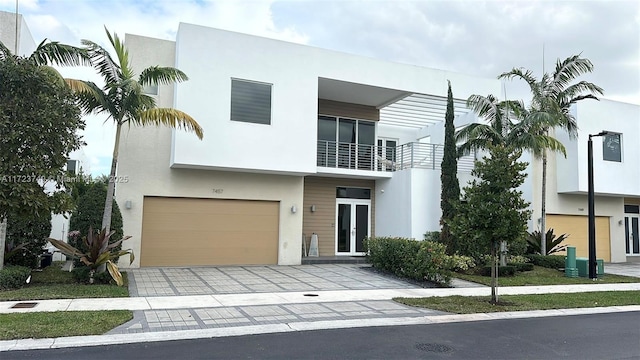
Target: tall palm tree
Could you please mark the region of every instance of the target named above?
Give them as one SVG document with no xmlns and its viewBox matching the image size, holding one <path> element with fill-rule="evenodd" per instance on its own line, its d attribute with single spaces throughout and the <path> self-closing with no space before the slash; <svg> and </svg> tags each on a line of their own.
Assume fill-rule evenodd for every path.
<svg viewBox="0 0 640 360">
<path fill-rule="evenodd" d="M 545 149 L 566 153 L 563 144 L 554 138 L 536 130 L 553 123 L 554 119 L 546 113 L 541 111 L 528 111 L 522 102 L 512 100 L 500 101 L 493 95 L 484 96 L 478 95 L 471 95 L 467 101 L 467 106 L 487 123 L 473 123 L 466 126 L 456 133 L 456 142 L 463 142 L 458 148 L 459 155 L 464 155 L 476 150 L 487 149 L 491 146 L 496 146 L 500 145 L 512 148 L 517 151 L 527 150 L 538 156 L 543 153 Z"/>
<path fill-rule="evenodd" d="M 33 64 L 55 75 L 54 79 L 60 79 L 60 83 L 66 81 L 51 65 L 67 66 L 90 65 L 90 60 L 87 53 L 84 49 L 44 39 L 29 56 L 20 56 L 11 52 L 11 50 L 0 41 L 0 61 L 14 61 L 20 58 L 26 59 Z M 0 269 L 3 269 L 3 254 L 5 246 L 7 222 L 6 216 L 0 216 Z"/>
<path fill-rule="evenodd" d="M 196 120 L 182 111 L 170 108 L 158 108 L 154 98 L 144 93 L 143 87 L 151 85 L 168 84 L 189 80 L 182 71 L 172 67 L 151 66 L 145 69 L 136 77 L 129 60 L 129 52 L 125 45 L 115 33 L 112 35 L 105 26 L 105 31 L 117 57 L 113 59 L 108 51 L 99 45 L 89 40 L 82 41 L 90 57 L 92 65 L 102 77 L 105 85 L 101 88 L 91 81 L 76 80 L 71 83 L 72 88 L 78 93 L 80 105 L 86 113 L 105 114 L 115 122 L 116 128 L 116 135 L 110 172 L 110 176 L 102 223 L 102 228 L 109 232 L 110 226 L 115 183 L 116 170 L 121 129 L 124 124 L 143 126 L 156 126 L 163 125 L 194 132 L 200 140 L 203 136 L 203 130 Z"/>
<path fill-rule="evenodd" d="M 593 71 L 593 65 L 590 60 L 580 57 L 581 53 L 568 57 L 563 61 L 557 60 L 553 74 L 544 73 L 540 80 L 536 79 L 531 71 L 520 68 L 516 68 L 502 74 L 498 78 L 505 78 L 509 79 L 518 78 L 524 80 L 529 86 L 532 93 L 531 109 L 544 112 L 553 117 L 555 125 L 545 126 L 539 130 L 547 135 L 550 129 L 559 128 L 565 130 L 571 138 L 577 137 L 578 126 L 575 118 L 570 112 L 570 106 L 584 99 L 598 100 L 597 95 L 603 95 L 603 89 L 593 83 L 585 81 L 573 82 L 580 76 Z M 541 253 L 546 254 L 546 243 L 545 239 L 546 229 L 546 188 L 547 166 L 547 154 L 545 150 L 542 154 L 542 183 L 541 216 Z"/>
</svg>

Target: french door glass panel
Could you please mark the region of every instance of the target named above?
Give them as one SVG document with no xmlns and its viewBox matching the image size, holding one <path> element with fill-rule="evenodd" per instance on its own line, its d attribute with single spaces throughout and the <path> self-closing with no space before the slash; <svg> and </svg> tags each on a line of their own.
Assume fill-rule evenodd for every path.
<svg viewBox="0 0 640 360">
<path fill-rule="evenodd" d="M 626 216 L 625 219 L 625 237 L 626 253 L 630 255 L 640 255 L 640 244 L 639 221 L 639 216 Z"/>
<path fill-rule="evenodd" d="M 360 254 L 364 252 L 364 239 L 368 237 L 370 233 L 370 201 L 351 199 L 339 199 L 337 206 L 337 218 L 336 251 L 340 254 Z"/>
<path fill-rule="evenodd" d="M 338 137 L 339 141 L 338 148 L 338 167 L 343 168 L 355 168 L 356 162 L 356 150 L 355 146 L 356 138 L 356 120 L 339 119 L 339 124 Z"/>
<path fill-rule="evenodd" d="M 327 167 L 336 167 L 336 119 L 332 117 L 320 116 L 318 119 L 318 157 L 317 165 Z"/>
<path fill-rule="evenodd" d="M 368 231 L 369 227 L 369 205 L 356 205 L 356 212 L 355 216 L 356 224 L 355 252 L 364 252 L 364 239 L 368 237 L 369 235 Z"/>
<path fill-rule="evenodd" d="M 338 223 L 337 246 L 337 252 L 350 252 L 351 236 L 351 204 L 338 204 Z"/>
</svg>

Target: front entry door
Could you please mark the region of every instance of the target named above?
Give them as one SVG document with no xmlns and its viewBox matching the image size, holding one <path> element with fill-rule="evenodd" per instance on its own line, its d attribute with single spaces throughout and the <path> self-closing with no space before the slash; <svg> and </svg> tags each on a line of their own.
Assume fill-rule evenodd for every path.
<svg viewBox="0 0 640 360">
<path fill-rule="evenodd" d="M 364 239 L 369 237 L 371 226 L 370 221 L 371 215 L 370 210 L 371 204 L 371 200 L 354 199 L 337 199 L 336 218 L 336 255 L 362 255 L 365 253 L 364 244 Z"/>
<path fill-rule="evenodd" d="M 640 216 L 636 215 L 626 214 L 625 221 L 625 225 L 626 251 L 627 255 L 640 255 L 640 243 L 639 220 Z"/>
</svg>

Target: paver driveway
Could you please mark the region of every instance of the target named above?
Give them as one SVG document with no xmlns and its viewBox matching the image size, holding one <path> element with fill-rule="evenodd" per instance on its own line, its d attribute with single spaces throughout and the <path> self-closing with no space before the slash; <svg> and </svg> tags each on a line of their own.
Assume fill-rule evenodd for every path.
<svg viewBox="0 0 640 360">
<path fill-rule="evenodd" d="M 144 268 L 128 270 L 131 296 L 156 296 L 253 293 L 299 291 L 350 290 L 416 288 L 419 287 L 401 280 L 397 280 L 382 276 L 366 268 L 369 265 L 351 264 L 320 264 L 316 265 L 284 266 L 232 266 L 210 267 L 168 268 Z"/>
</svg>

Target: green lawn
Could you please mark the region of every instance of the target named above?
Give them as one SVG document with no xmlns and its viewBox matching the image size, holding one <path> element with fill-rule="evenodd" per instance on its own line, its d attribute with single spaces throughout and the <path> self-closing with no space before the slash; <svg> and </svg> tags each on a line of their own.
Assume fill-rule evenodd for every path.
<svg viewBox="0 0 640 360">
<path fill-rule="evenodd" d="M 129 297 L 127 285 L 127 275 L 123 271 L 123 277 L 125 281 L 125 285 L 121 287 L 115 285 L 97 284 L 92 285 L 78 284 L 75 280 L 70 272 L 62 271 L 58 263 L 53 263 L 55 264 L 40 271 L 33 271 L 31 282 L 23 288 L 12 290 L 0 291 L 0 301 L 40 300 L 53 299 L 82 298 Z"/>
<path fill-rule="evenodd" d="M 99 335 L 104 333 L 132 319 L 133 313 L 127 310 L 116 310 L 112 311 L 87 311 L 65 312 L 26 313 L 4 314 L 0 314 L 0 340 L 7 340 L 31 338 L 44 338 L 70 336 Z"/>
<path fill-rule="evenodd" d="M 611 283 L 629 283 L 640 282 L 640 278 L 623 276 L 610 274 L 606 274 L 595 281 L 587 278 L 568 278 L 564 276 L 564 272 L 558 270 L 534 266 L 534 270 L 526 272 L 519 272 L 514 276 L 507 277 L 503 276 L 498 279 L 499 286 L 514 286 L 537 285 L 554 285 L 577 284 L 591 284 L 596 283 L 600 284 Z M 485 276 L 457 273 L 453 273 L 453 277 L 486 285 L 490 285 L 491 281 L 491 277 Z"/>
<path fill-rule="evenodd" d="M 459 314 L 536 310 L 594 307 L 633 305 L 640 305 L 640 291 L 617 291 L 615 292 L 592 292 L 569 294 L 504 295 L 498 297 L 500 305 L 493 305 L 489 303 L 489 297 L 468 297 L 460 296 L 415 298 L 394 298 L 395 301 L 408 305 Z"/>
</svg>

